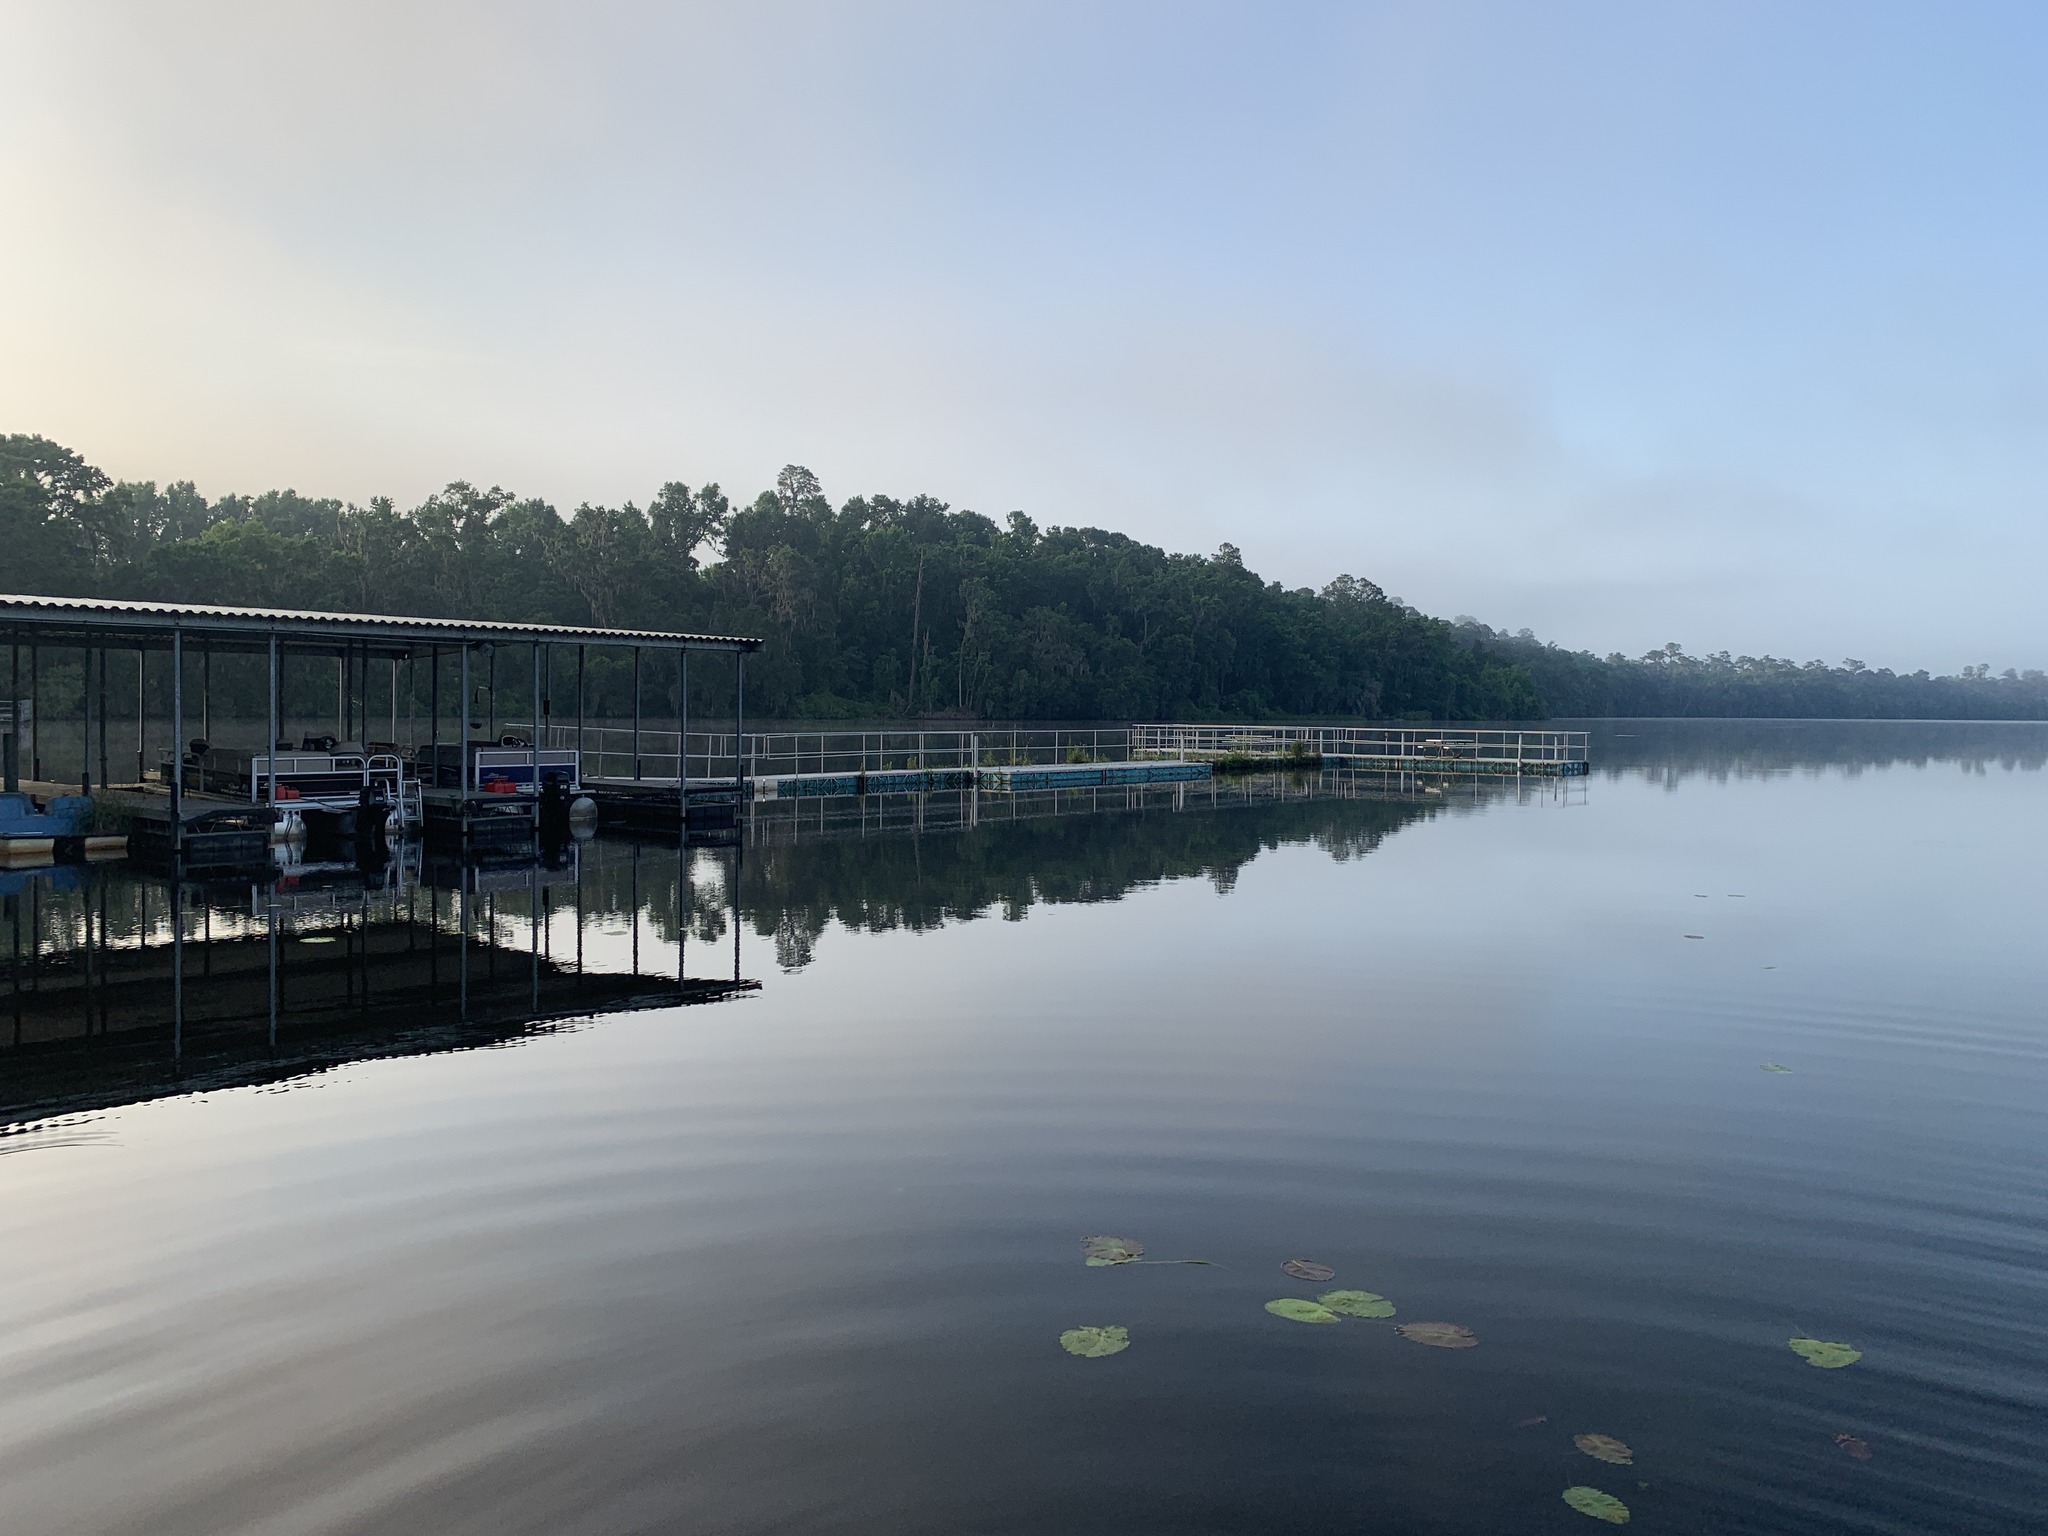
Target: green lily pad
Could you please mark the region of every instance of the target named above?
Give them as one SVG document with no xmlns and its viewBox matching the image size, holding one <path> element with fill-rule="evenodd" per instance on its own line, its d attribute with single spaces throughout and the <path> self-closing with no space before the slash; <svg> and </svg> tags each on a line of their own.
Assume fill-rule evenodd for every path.
<svg viewBox="0 0 2048 1536">
<path fill-rule="evenodd" d="M 1364 1318 L 1384 1318 L 1394 1315 L 1396 1309 L 1393 1303 L 1374 1293 L 1357 1290 L 1333 1290 L 1318 1297 L 1317 1302 L 1327 1309 L 1345 1316 Z"/>
<path fill-rule="evenodd" d="M 1092 1236 L 1082 1239 L 1086 1265 L 1093 1267 L 1106 1267 L 1132 1262 L 1140 1258 L 1145 1251 L 1142 1244 L 1129 1239 L 1112 1236 Z"/>
<path fill-rule="evenodd" d="M 1822 1341 L 1805 1337 L 1794 1337 L 1788 1341 L 1790 1348 L 1815 1367 L 1825 1369 L 1838 1369 L 1849 1365 L 1862 1358 L 1862 1352 L 1846 1344 Z"/>
<path fill-rule="evenodd" d="M 1633 1465 L 1633 1450 L 1619 1439 L 1601 1434 L 1581 1434 L 1574 1437 L 1574 1444 L 1582 1453 L 1613 1465 Z"/>
<path fill-rule="evenodd" d="M 1760 1070 L 1770 1073 L 1779 1074 L 1786 1074 L 1791 1073 L 1793 1069 L 1781 1064 L 1773 1062 L 1761 1064 Z"/>
<path fill-rule="evenodd" d="M 1627 1524 L 1631 1518 L 1627 1506 L 1618 1498 L 1590 1486 L 1580 1485 L 1567 1488 L 1562 1495 L 1565 1502 L 1580 1513 L 1617 1525 Z"/>
<path fill-rule="evenodd" d="M 1303 1323 L 1323 1324 L 1340 1322 L 1340 1317 L 1336 1312 L 1318 1303 L 1296 1298 L 1283 1298 L 1267 1302 L 1264 1309 L 1276 1316 Z"/>
<path fill-rule="evenodd" d="M 1416 1322 L 1398 1326 L 1398 1333 L 1412 1341 L 1436 1347 L 1458 1349 L 1475 1347 L 1479 1342 L 1474 1334 L 1464 1326 L 1445 1322 Z"/>
<path fill-rule="evenodd" d="M 1097 1358 L 1119 1353 L 1129 1347 L 1128 1331 L 1122 1326 L 1089 1326 L 1066 1330 L 1060 1336 L 1060 1343 L 1067 1352 L 1078 1357 Z"/>
<path fill-rule="evenodd" d="M 1333 1268 L 1315 1261 L 1300 1259 L 1290 1259 L 1282 1264 L 1283 1271 L 1296 1279 L 1313 1282 L 1327 1282 L 1336 1276 Z"/>
</svg>

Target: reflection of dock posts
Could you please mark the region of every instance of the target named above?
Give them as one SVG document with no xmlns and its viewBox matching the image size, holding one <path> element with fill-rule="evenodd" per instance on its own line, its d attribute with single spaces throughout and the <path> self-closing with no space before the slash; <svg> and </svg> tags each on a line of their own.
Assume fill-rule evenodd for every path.
<svg viewBox="0 0 2048 1536">
<path fill-rule="evenodd" d="M 733 977 L 736 983 L 740 978 L 741 910 L 740 887 L 743 850 L 743 840 L 736 838 L 734 843 L 731 888 L 731 913 L 733 933 Z"/>
<path fill-rule="evenodd" d="M 639 884 L 640 842 L 634 839 L 630 865 L 631 944 L 631 971 L 636 977 L 639 973 L 640 931 L 640 905 Z"/>
<path fill-rule="evenodd" d="M 278 1019 L 280 1006 L 279 937 L 278 931 L 279 907 L 276 890 L 273 886 L 268 889 L 267 940 L 269 972 L 268 979 L 268 1021 L 267 1046 L 274 1055 L 277 1045 Z"/>
<path fill-rule="evenodd" d="M 183 956 L 184 930 L 184 896 L 181 875 L 181 861 L 174 858 L 171 867 L 172 964 L 173 1050 L 174 1061 L 182 1060 L 183 998 L 184 963 Z M 183 763 L 180 757 L 179 767 L 181 776 Z"/>
<path fill-rule="evenodd" d="M 457 900 L 459 923 L 458 952 L 458 1017 L 465 1022 L 468 1018 L 468 952 L 469 920 L 468 879 L 466 870 L 459 870 Z M 465 708 L 465 730 L 467 712 Z"/>
</svg>

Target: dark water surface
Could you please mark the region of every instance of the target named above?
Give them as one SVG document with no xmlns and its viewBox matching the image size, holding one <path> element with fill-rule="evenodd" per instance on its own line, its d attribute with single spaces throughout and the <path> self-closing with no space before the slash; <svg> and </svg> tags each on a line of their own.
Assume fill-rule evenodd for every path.
<svg viewBox="0 0 2048 1536">
<path fill-rule="evenodd" d="M 1009 820 L 1006 802 L 764 807 L 743 851 L 595 845 L 541 878 L 417 871 L 190 892 L 181 1055 L 167 1054 L 169 891 L 123 871 L 8 882 L 5 919 L 36 938 L 0 993 L 23 1032 L 0 1060 L 14 1131 L 0 1142 L 0 1528 L 10 1533 L 1225 1532 L 1593 1532 L 1561 1492 L 1587 1484 L 1623 1498 L 1642 1532 L 2008 1532 L 2040 1529 L 2048 1500 L 2048 729 L 1644 722 L 1601 728 L 1587 784 L 1376 796 L 1311 778 Z M 1395 1319 L 1310 1327 L 1267 1314 L 1265 1301 L 1327 1290 L 1280 1272 L 1296 1256 L 1395 1301 Z M 1091 1233 L 1216 1266 L 1083 1266 Z M 1072 1358 L 1059 1335 L 1081 1324 L 1128 1328 L 1122 1354 Z M 1478 1348 L 1429 1349 L 1393 1331 L 1421 1319 L 1466 1325 Z M 1819 1371 L 1786 1347 L 1795 1334 L 1854 1345 L 1860 1362 Z M 1573 1448 L 1581 1432 L 1627 1441 L 1635 1464 L 1606 1466 Z M 273 921 L 281 985 L 274 1039 L 268 979 Z"/>
</svg>

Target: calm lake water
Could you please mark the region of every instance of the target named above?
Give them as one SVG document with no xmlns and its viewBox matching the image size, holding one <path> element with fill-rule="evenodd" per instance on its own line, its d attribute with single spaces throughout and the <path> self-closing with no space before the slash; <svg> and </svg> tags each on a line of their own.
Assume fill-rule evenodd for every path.
<svg viewBox="0 0 2048 1536">
<path fill-rule="evenodd" d="M 15 942 L 0 1017 L 0 1254 L 0 1530 L 44 1533 L 1203 1532 L 1592 1532 L 1563 1490 L 1603 1489 L 1648 1533 L 2037 1531 L 2048 1508 L 2048 728 L 1633 721 L 1598 728 L 1589 782 L 1407 795 L 1309 777 L 1146 798 L 765 806 L 740 849 L 587 844 L 552 871 L 306 871 L 284 888 L 189 887 L 177 1057 L 171 1056 L 169 889 L 118 869 L 0 881 Z M 1384 1294 L 1397 1315 L 1307 1326 L 1264 1309 L 1340 1286 Z M 1195 1265 L 1084 1266 L 1081 1239 L 1106 1233 Z M 1083 1325 L 1127 1329 L 1122 1353 L 1076 1358 L 1060 1335 Z M 1421 1320 L 1462 1324 L 1477 1348 L 1427 1348 L 1395 1330 Z M 1795 1335 L 1852 1345 L 1860 1361 L 1817 1370 L 1787 1346 Z M 1626 1441 L 1629 1466 L 1583 1455 L 1581 1433 Z M 1290 1258 L 1329 1266 L 1322 1284 L 1282 1273 Z"/>
</svg>

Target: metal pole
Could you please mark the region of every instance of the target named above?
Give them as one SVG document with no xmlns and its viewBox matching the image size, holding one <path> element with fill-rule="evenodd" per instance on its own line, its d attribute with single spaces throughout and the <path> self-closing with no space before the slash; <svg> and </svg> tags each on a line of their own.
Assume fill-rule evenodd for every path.
<svg viewBox="0 0 2048 1536">
<path fill-rule="evenodd" d="M 268 737 L 265 754 L 267 787 L 266 802 L 274 812 L 277 801 L 275 774 L 275 760 L 278 736 L 279 659 L 277 634 L 273 630 L 268 639 Z M 273 972 L 272 1034 L 274 1044 L 275 1022 L 275 980 Z M 272 949 L 274 958 L 275 946 L 274 925 L 275 919 L 273 906 L 272 923 Z"/>
<path fill-rule="evenodd" d="M 38 706 L 39 696 L 39 645 L 32 641 L 30 648 L 30 736 L 31 780 L 42 781 L 42 767 L 39 748 L 39 725 L 41 712 Z"/>
<path fill-rule="evenodd" d="M 182 629 L 174 627 L 172 637 L 172 659 L 173 769 L 170 795 L 172 856 L 175 864 L 182 856 L 182 812 L 184 744 L 183 641 Z M 182 908 L 178 908 L 179 931 L 182 935 Z"/>
<path fill-rule="evenodd" d="M 576 649 L 576 743 L 578 758 L 578 777 L 580 783 L 585 775 L 584 761 L 585 741 L 585 645 L 579 644 Z"/>
<path fill-rule="evenodd" d="M 201 737 L 211 743 L 212 737 L 210 726 L 210 699 L 211 659 L 210 642 L 202 642 L 202 684 L 201 697 L 202 719 Z"/>
<path fill-rule="evenodd" d="M 12 667 L 8 703 L 7 738 L 5 742 L 4 788 L 7 793 L 18 792 L 20 785 L 19 762 L 21 738 L 21 707 L 20 683 L 21 663 L 19 629 L 16 625 L 11 632 Z"/>
<path fill-rule="evenodd" d="M 146 779 L 146 648 L 137 645 L 137 694 L 136 746 L 137 768 L 136 782 L 141 785 Z"/>
<path fill-rule="evenodd" d="M 81 756 L 79 778 L 81 793 L 90 794 L 92 787 L 91 756 L 91 671 L 92 655 L 90 647 L 81 647 Z"/>
<path fill-rule="evenodd" d="M 337 655 L 336 736 L 342 740 L 347 740 L 346 717 L 346 658 L 345 650 Z"/>
<path fill-rule="evenodd" d="M 496 677 L 496 642 L 486 642 L 486 678 L 485 682 L 486 704 L 485 741 L 494 744 L 498 736 L 497 725 L 495 687 Z"/>
<path fill-rule="evenodd" d="M 632 676 L 633 697 L 631 754 L 632 758 L 632 777 L 637 782 L 642 778 L 641 753 L 641 715 L 642 648 L 634 645 Z"/>
<path fill-rule="evenodd" d="M 461 694 L 459 785 L 461 794 L 466 797 L 470 787 L 469 716 L 471 700 L 471 667 L 470 642 L 465 639 L 462 649 L 460 682 Z M 464 920 L 466 936 L 466 903 Z M 466 1018 L 466 994 L 465 990 L 465 1014 Z"/>
<path fill-rule="evenodd" d="M 679 679 L 678 720 L 678 777 L 679 845 L 687 841 L 688 750 L 687 743 L 689 717 L 688 704 L 688 652 L 686 648 L 678 648 Z"/>
<path fill-rule="evenodd" d="M 744 763 L 744 652 L 735 652 L 736 662 L 735 776 L 736 795 L 742 804 L 745 800 L 746 782 Z"/>
<path fill-rule="evenodd" d="M 541 671 L 540 644 L 536 641 L 530 644 L 532 676 L 532 707 L 531 750 L 532 780 L 536 796 L 540 788 L 540 772 L 539 757 L 541 741 L 540 718 Z"/>
<path fill-rule="evenodd" d="M 98 738 L 99 778 L 100 786 L 104 789 L 110 781 L 107 714 L 108 686 L 108 654 L 106 646 L 99 649 L 98 708 L 97 716 Z"/>
<path fill-rule="evenodd" d="M 440 646 L 430 646 L 430 757 L 433 785 L 438 788 L 440 784 L 438 751 L 441 710 L 439 694 L 440 672 L 439 656 Z"/>
</svg>

